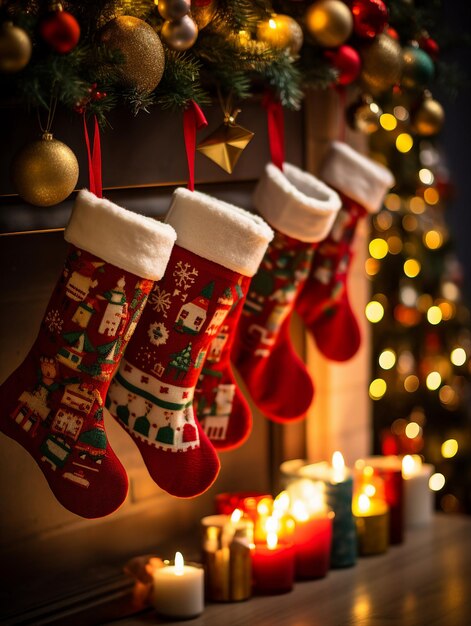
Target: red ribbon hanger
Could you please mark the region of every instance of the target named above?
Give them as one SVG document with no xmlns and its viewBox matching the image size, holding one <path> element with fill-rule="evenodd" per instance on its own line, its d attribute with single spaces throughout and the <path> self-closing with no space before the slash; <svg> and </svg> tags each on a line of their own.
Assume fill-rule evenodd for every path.
<svg viewBox="0 0 471 626">
<path fill-rule="evenodd" d="M 194 192 L 195 170 L 196 131 L 204 127 L 208 124 L 203 112 L 196 102 L 191 99 L 189 105 L 184 111 L 183 115 L 184 137 L 188 168 L 188 189 Z"/>
<path fill-rule="evenodd" d="M 94 131 L 93 148 L 91 149 L 89 136 L 85 114 L 83 114 L 83 120 L 85 141 L 87 150 L 89 177 L 89 190 L 100 198 L 103 196 L 102 180 L 102 170 L 101 151 L 100 132 L 97 117 L 94 115 Z"/>
<path fill-rule="evenodd" d="M 282 170 L 285 157 L 284 128 L 284 117 L 283 108 L 280 101 L 275 99 L 271 91 L 267 91 L 262 100 L 262 105 L 267 111 L 268 136 L 271 159 L 273 164 Z"/>
</svg>

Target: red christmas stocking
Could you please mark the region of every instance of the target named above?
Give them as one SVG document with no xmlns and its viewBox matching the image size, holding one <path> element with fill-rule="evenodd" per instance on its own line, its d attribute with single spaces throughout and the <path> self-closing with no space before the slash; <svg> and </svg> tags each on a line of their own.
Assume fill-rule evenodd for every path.
<svg viewBox="0 0 471 626">
<path fill-rule="evenodd" d="M 321 176 L 325 181 L 339 192 L 342 198 L 342 208 L 329 235 L 319 246 L 316 252 L 310 274 L 296 302 L 296 309 L 314 338 L 319 349 L 326 357 L 334 361 L 346 361 L 355 355 L 361 343 L 359 326 L 351 307 L 347 289 L 347 277 L 352 255 L 351 248 L 353 239 L 359 219 L 368 213 L 376 213 L 381 207 L 385 192 L 395 183 L 392 175 L 385 167 L 360 154 L 344 143 L 334 142 L 321 170 Z"/>
<path fill-rule="evenodd" d="M 235 380 L 230 362 L 230 355 L 240 317 L 250 283 L 250 277 L 244 276 L 236 288 L 238 298 L 227 315 L 218 333 L 212 340 L 208 349 L 205 361 L 196 386 L 194 400 L 194 409 L 206 435 L 217 450 L 229 450 L 241 446 L 251 432 L 252 418 L 250 407 L 238 387 Z"/>
<path fill-rule="evenodd" d="M 128 483 L 125 471 L 108 443 L 103 422 L 103 406 L 107 388 L 126 344 L 133 332 L 154 281 L 160 279 L 166 267 L 175 238 L 175 231 L 169 226 L 130 212 L 87 191 L 81 191 L 78 195 L 71 218 L 65 232 L 65 238 L 71 245 L 64 268 L 47 307 L 38 336 L 27 357 L 0 388 L 1 430 L 24 447 L 37 462 L 58 501 L 70 511 L 87 518 L 101 517 L 111 513 L 121 505 L 127 494 Z"/>
<path fill-rule="evenodd" d="M 252 280 L 244 307 L 232 353 L 233 361 L 243 378 L 255 403 L 272 420 L 282 422 L 304 417 L 312 399 L 314 391 L 311 379 L 303 363 L 292 347 L 289 335 L 289 323 L 297 295 L 307 277 L 311 265 L 315 242 L 324 238 L 331 227 L 340 206 L 340 200 L 336 193 L 314 177 L 292 165 L 285 164 L 282 171 L 272 164 L 268 164 L 254 194 L 254 206 L 276 231 L 275 238 L 269 246 L 258 271 Z"/>
<path fill-rule="evenodd" d="M 256 270 L 273 235 L 272 231 L 259 217 L 203 194 L 180 188 L 175 191 L 166 221 L 176 229 L 178 243 L 173 250 L 165 277 L 151 293 L 138 328 L 110 388 L 107 401 L 110 411 L 130 434 L 140 451 L 151 476 L 160 487 L 176 497 L 192 497 L 204 492 L 216 479 L 220 465 L 216 452 L 195 417 L 193 407 L 194 389 L 209 346 L 218 333 L 231 307 L 240 297 L 239 286 L 244 276 L 251 276 Z"/>
</svg>

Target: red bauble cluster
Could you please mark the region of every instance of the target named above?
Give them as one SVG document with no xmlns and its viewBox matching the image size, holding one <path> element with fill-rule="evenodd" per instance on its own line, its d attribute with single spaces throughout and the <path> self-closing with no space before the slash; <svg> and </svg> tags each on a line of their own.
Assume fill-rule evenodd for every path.
<svg viewBox="0 0 471 626">
<path fill-rule="evenodd" d="M 331 64 L 338 72 L 337 84 L 344 86 L 350 84 L 358 78 L 361 70 L 361 60 L 358 52 L 352 47 L 348 45 L 342 45 L 337 50 L 331 51 L 327 51 L 325 54 Z"/>
<path fill-rule="evenodd" d="M 72 51 L 76 46 L 80 38 L 80 27 L 75 17 L 68 12 L 63 10 L 61 4 L 44 18 L 40 21 L 40 33 L 43 40 L 48 44 L 51 49 L 60 54 L 66 54 Z"/>
<path fill-rule="evenodd" d="M 388 22 L 388 12 L 383 0 L 354 0 L 351 5 L 351 9 L 353 16 L 353 29 L 356 35 L 363 38 L 372 39 L 383 32 Z"/>
<path fill-rule="evenodd" d="M 84 113 L 89 103 L 99 101 L 107 97 L 107 93 L 97 90 L 97 84 L 93 83 L 88 89 L 88 95 L 75 105 L 74 108 L 75 112 L 82 114 Z"/>
</svg>

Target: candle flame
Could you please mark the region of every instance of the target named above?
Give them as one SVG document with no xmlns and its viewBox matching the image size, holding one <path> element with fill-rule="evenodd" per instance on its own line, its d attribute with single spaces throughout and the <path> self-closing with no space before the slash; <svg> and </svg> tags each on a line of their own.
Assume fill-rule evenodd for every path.
<svg viewBox="0 0 471 626">
<path fill-rule="evenodd" d="M 364 493 L 363 493 L 359 495 L 358 500 L 358 510 L 362 513 L 366 513 L 370 508 L 371 503 L 370 502 L 370 498 Z"/>
<path fill-rule="evenodd" d="M 236 508 L 232 513 L 231 516 L 230 521 L 231 519 L 231 523 L 235 524 L 239 522 L 241 519 L 243 514 L 242 510 Z"/>
<path fill-rule="evenodd" d="M 305 503 L 301 500 L 297 500 L 293 502 L 292 510 L 292 514 L 294 517 L 297 522 L 306 521 L 310 518 L 309 517 L 308 511 Z"/>
<path fill-rule="evenodd" d="M 332 463 L 333 473 L 332 480 L 337 483 L 342 482 L 345 478 L 345 463 L 343 455 L 340 451 L 335 451 L 332 456 Z"/>
<path fill-rule="evenodd" d="M 268 549 L 273 550 L 277 547 L 278 541 L 278 536 L 276 532 L 272 531 L 271 531 L 267 533 L 267 545 Z"/>
<path fill-rule="evenodd" d="M 290 504 L 290 497 L 287 491 L 281 491 L 276 497 L 273 502 L 274 514 L 279 516 L 282 515 L 288 511 Z"/>
<path fill-rule="evenodd" d="M 174 559 L 175 567 L 175 575 L 180 576 L 182 576 L 184 572 L 184 560 L 183 556 L 181 552 L 177 551 L 175 555 L 175 561 Z"/>
<path fill-rule="evenodd" d="M 419 455 L 405 455 L 402 461 L 402 474 L 404 478 L 409 478 L 413 476 L 419 472 L 422 465 L 422 461 Z"/>
<path fill-rule="evenodd" d="M 264 516 L 268 515 L 270 511 L 269 500 L 266 498 L 260 501 L 257 506 L 257 512 L 260 516 Z"/>
<path fill-rule="evenodd" d="M 373 498 L 376 493 L 376 487 L 372 484 L 366 484 L 364 487 L 364 492 L 367 496 L 371 498 L 372 496 Z"/>
</svg>

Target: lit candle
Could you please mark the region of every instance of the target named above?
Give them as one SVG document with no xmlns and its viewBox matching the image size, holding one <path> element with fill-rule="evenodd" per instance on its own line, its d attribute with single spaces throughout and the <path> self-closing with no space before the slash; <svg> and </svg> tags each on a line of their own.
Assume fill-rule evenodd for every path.
<svg viewBox="0 0 471 626">
<path fill-rule="evenodd" d="M 237 509 L 230 515 L 214 515 L 205 517 L 201 521 L 203 532 L 203 556 L 206 574 L 206 594 L 208 599 L 216 601 L 236 601 L 248 599 L 251 595 L 252 573 L 251 548 L 253 544 L 253 522 L 247 518 L 243 518 L 241 510 Z"/>
<path fill-rule="evenodd" d="M 383 456 L 377 455 L 358 460 L 354 468 L 363 473 L 366 468 L 371 468 L 375 476 L 379 476 L 384 482 L 384 498 L 389 507 L 389 541 L 391 545 L 402 543 L 403 539 L 404 523 L 404 490 L 402 473 L 401 460 L 398 456 L 393 455 Z"/>
<path fill-rule="evenodd" d="M 164 567 L 157 569 L 153 572 L 153 584 L 151 596 L 151 601 L 157 612 L 164 616 L 174 618 L 187 619 L 195 617 L 201 614 L 204 608 L 204 574 L 203 569 L 190 565 L 185 565 L 182 553 L 176 552 L 174 565 L 164 563 Z"/>
<path fill-rule="evenodd" d="M 297 579 L 311 579 L 323 577 L 327 574 L 330 564 L 330 556 L 332 541 L 332 529 L 334 513 L 325 506 L 319 483 L 314 483 L 307 479 L 301 479 L 290 484 L 287 489 L 275 498 L 274 507 L 274 515 L 276 515 L 279 509 L 287 511 L 294 521 L 292 536 L 295 554 L 295 573 Z"/>
<path fill-rule="evenodd" d="M 215 499 L 216 512 L 221 514 L 230 515 L 236 508 L 241 510 L 254 522 L 254 541 L 266 541 L 266 533 L 264 530 L 264 525 L 272 510 L 273 504 L 273 498 L 270 494 L 266 494 L 258 492 L 235 492 L 233 493 L 226 493 L 218 494 Z"/>
<path fill-rule="evenodd" d="M 252 553 L 253 580 L 254 588 L 258 593 L 273 594 L 287 593 L 293 589 L 295 567 L 294 564 L 294 552 L 292 544 L 284 543 L 279 542 L 276 530 L 278 523 L 277 518 L 271 517 L 267 521 L 267 527 L 268 529 L 266 543 L 262 544 L 255 544 Z"/>
<path fill-rule="evenodd" d="M 389 521 L 388 506 L 384 500 L 370 498 L 365 493 L 361 493 L 353 502 L 353 510 L 355 517 L 358 539 L 358 548 L 360 556 L 366 556 L 384 553 L 387 549 L 389 544 Z"/>
<path fill-rule="evenodd" d="M 431 522 L 433 511 L 433 494 L 429 487 L 429 479 L 434 469 L 431 464 L 423 464 L 419 455 L 405 455 L 402 461 L 402 475 L 404 479 L 404 517 L 406 527 L 426 525 Z"/>
<path fill-rule="evenodd" d="M 352 510 L 353 479 L 351 471 L 345 466 L 344 459 L 340 452 L 334 452 L 331 465 L 325 462 L 310 464 L 299 460 L 289 461 L 282 464 L 281 469 L 289 483 L 295 478 L 306 478 L 323 483 L 324 489 L 325 504 L 334 512 L 332 544 L 330 564 L 333 569 L 355 565 L 357 553 L 357 545 L 356 530 Z"/>
</svg>

